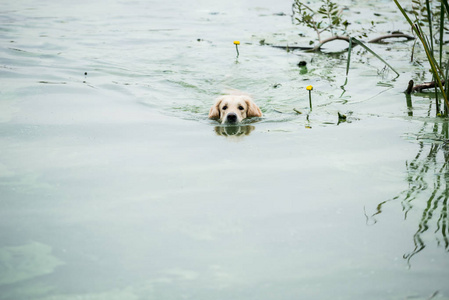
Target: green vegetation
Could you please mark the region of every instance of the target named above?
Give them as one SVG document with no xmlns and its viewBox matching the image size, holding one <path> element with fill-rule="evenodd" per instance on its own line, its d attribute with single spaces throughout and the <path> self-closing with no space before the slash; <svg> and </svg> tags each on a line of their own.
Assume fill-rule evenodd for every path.
<svg viewBox="0 0 449 300">
<path fill-rule="evenodd" d="M 432 77 L 432 83 L 422 84 L 414 86 L 412 80 L 406 93 L 410 94 L 413 91 L 420 91 L 424 89 L 434 88 L 436 101 L 435 110 L 436 116 L 448 116 L 449 108 L 449 60 L 445 61 L 443 56 L 444 32 L 449 30 L 445 27 L 449 19 L 449 7 L 448 0 L 433 1 L 429 0 L 410 0 L 411 7 L 406 11 L 397 0 L 393 0 L 405 19 L 409 24 L 415 37 L 398 32 L 367 41 L 370 43 L 377 43 L 387 38 L 398 37 L 404 37 L 408 39 L 415 39 L 412 49 L 411 58 L 413 62 L 416 43 L 420 43 L 424 49 Z M 315 10 L 300 0 L 294 0 L 292 7 L 294 18 L 298 25 L 313 29 L 317 35 L 317 40 L 309 42 L 314 46 L 307 49 L 300 47 L 287 47 L 287 49 L 299 49 L 311 51 L 320 51 L 322 46 L 326 43 L 335 40 L 344 40 L 348 42 L 348 49 L 346 75 L 348 75 L 352 48 L 358 44 L 385 64 L 399 76 L 397 71 L 381 57 L 374 52 L 359 39 L 367 36 L 365 31 L 356 33 L 348 31 L 349 22 L 344 18 L 343 9 L 331 0 L 321 0 L 320 6 Z M 327 33 L 328 38 L 322 39 L 324 33 Z M 444 111 L 442 107 L 440 99 L 443 99 Z M 374 27 L 374 22 L 370 23 Z"/>
<path fill-rule="evenodd" d="M 315 31 L 317 35 L 318 43 L 308 51 L 319 51 L 324 44 L 336 40 L 344 40 L 348 42 L 348 57 L 346 73 L 347 76 L 349 71 L 351 52 L 354 45 L 359 45 L 372 54 L 386 65 L 399 76 L 399 74 L 394 68 L 362 42 L 359 38 L 366 37 L 366 31 L 358 34 L 348 33 L 348 27 L 349 23 L 343 16 L 343 10 L 335 3 L 330 0 L 321 0 L 321 6 L 316 10 L 313 9 L 299 0 L 295 0 L 292 6 L 292 10 L 298 25 L 309 27 Z M 412 37 L 399 33 L 381 37 L 375 39 L 369 42 L 378 42 L 384 39 L 392 37 L 403 37 L 411 39 Z M 331 36 L 323 40 L 321 34 L 326 32 Z M 309 42 L 310 46 L 316 43 L 313 41 Z M 286 49 L 293 48 L 295 47 L 287 47 Z"/>
<path fill-rule="evenodd" d="M 434 13 L 432 10 L 433 7 L 429 0 L 425 0 L 425 5 L 419 0 L 412 0 L 412 15 L 414 15 L 414 22 L 412 20 L 404 9 L 397 0 L 394 1 L 400 11 L 411 27 L 414 33 L 418 38 L 424 48 L 426 55 L 435 84 L 443 98 L 445 106 L 444 113 L 441 111 L 440 106 L 439 95 L 436 90 L 436 115 L 439 116 L 443 115 L 447 116 L 449 108 L 448 93 L 448 86 L 449 60 L 444 69 L 443 60 L 443 51 L 442 47 L 444 42 L 444 31 L 445 15 L 449 16 L 449 6 L 447 0 L 441 0 L 439 5 L 435 5 L 435 8 L 439 9 L 439 13 Z M 439 52 L 434 47 L 435 43 L 439 45 Z M 438 34 L 434 35 L 433 32 L 436 27 Z"/>
<path fill-rule="evenodd" d="M 295 0 L 293 7 L 293 14 L 298 16 L 296 18 L 298 24 L 307 26 L 316 32 L 319 42 L 322 43 L 321 34 L 322 32 L 329 31 L 332 36 L 339 35 L 347 35 L 347 27 L 350 23 L 342 17 L 342 10 L 340 10 L 337 4 L 329 0 L 322 0 L 322 4 L 316 12 L 311 8 L 298 0 Z M 309 43 L 313 44 L 313 40 Z"/>
<path fill-rule="evenodd" d="M 392 199 L 379 203 L 374 213 L 367 217 L 367 221 L 377 222 L 376 217 L 381 214 L 384 207 L 391 201 L 400 201 L 403 207 L 405 220 L 412 209 L 422 210 L 421 218 L 413 238 L 414 249 L 403 255 L 410 267 L 412 258 L 426 247 L 425 234 L 431 234 L 429 228 L 433 229 L 439 245 L 443 246 L 445 250 L 449 252 L 449 221 L 448 217 L 449 191 L 447 187 L 449 162 L 449 122 L 445 119 L 434 118 L 434 125 L 424 121 L 423 127 L 416 137 L 419 141 L 420 149 L 414 159 L 406 162 L 408 187 Z M 411 47 L 411 60 L 413 61 L 417 44 L 422 46 L 432 77 L 432 82 L 417 85 L 411 80 L 406 92 L 407 106 L 412 107 L 410 95 L 412 91 L 421 91 L 425 89 L 433 89 L 435 93 L 435 113 L 437 117 L 448 116 L 449 106 L 449 59 L 443 49 L 445 32 L 449 31 L 446 25 L 449 20 L 449 9 L 448 0 L 402 0 L 408 5 L 406 10 L 397 0 L 393 0 L 402 15 L 410 26 L 416 40 Z M 348 42 L 348 49 L 346 75 L 348 74 L 351 58 L 351 50 L 355 45 L 359 45 L 369 52 L 399 75 L 386 61 L 371 50 L 359 39 L 367 36 L 363 33 L 358 35 L 348 31 L 349 22 L 343 16 L 343 10 L 330 0 L 321 0 L 321 6 L 315 10 L 298 0 L 294 0 L 293 9 L 294 15 L 298 25 L 313 29 L 316 33 L 318 42 L 310 41 L 311 48 L 301 50 L 320 51 L 322 45 L 333 40 L 344 40 Z M 389 36 L 384 36 L 368 42 L 376 42 L 387 37 L 405 37 L 409 39 L 414 38 L 400 33 L 396 33 Z M 338 113 L 339 121 L 344 122 L 347 116 Z M 433 113 L 432 102 L 429 103 L 428 117 Z M 422 203 L 414 203 L 418 199 L 423 199 L 427 201 Z M 414 114 L 409 110 L 409 116 Z M 325 32 L 327 37 L 322 39 Z M 430 143 L 430 147 L 426 147 Z"/>
</svg>

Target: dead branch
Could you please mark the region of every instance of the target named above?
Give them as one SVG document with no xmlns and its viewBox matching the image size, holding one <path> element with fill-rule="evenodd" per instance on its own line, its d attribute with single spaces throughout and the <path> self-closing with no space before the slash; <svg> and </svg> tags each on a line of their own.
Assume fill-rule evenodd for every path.
<svg viewBox="0 0 449 300">
<path fill-rule="evenodd" d="M 323 45 L 329 42 L 336 40 L 343 40 L 348 42 L 349 44 L 349 37 L 343 36 L 334 36 L 320 42 L 319 44 L 309 51 L 319 51 Z M 354 45 L 356 45 L 358 43 L 354 41 Z"/>
<path fill-rule="evenodd" d="M 324 44 L 328 43 L 335 40 L 343 40 L 349 43 L 349 37 L 343 36 L 333 36 L 331 37 L 326 39 L 322 41 L 320 41 L 320 43 L 314 47 L 300 46 L 281 46 L 271 45 L 272 47 L 279 48 L 289 51 L 290 50 L 301 50 L 305 51 L 312 52 L 320 51 Z M 385 40 L 385 39 L 396 38 L 405 38 L 408 40 L 412 40 L 416 38 L 414 37 L 406 34 L 400 33 L 393 33 L 395 34 L 386 35 L 378 37 L 367 42 L 370 43 L 379 43 Z M 358 42 L 354 40 L 353 41 L 354 46 L 358 44 Z"/>
<path fill-rule="evenodd" d="M 413 85 L 413 80 L 411 80 L 406 91 L 406 93 L 410 94 L 412 92 L 420 92 L 423 90 L 428 89 L 435 88 L 437 83 L 434 81 L 416 85 L 411 88 L 410 87 L 410 83 L 411 81 L 411 85 Z M 445 83 L 445 81 L 443 80 L 441 80 L 443 86 Z"/>
<path fill-rule="evenodd" d="M 411 94 L 411 93 L 413 89 L 414 81 L 412 80 L 410 80 L 408 84 L 408 86 L 405 92 L 407 93 L 405 94 Z"/>
<path fill-rule="evenodd" d="M 303 46 L 288 46 L 270 45 L 271 47 L 276 48 L 277 48 L 289 51 L 292 50 L 301 50 L 305 51 L 309 50 L 309 51 L 313 49 L 313 47 Z M 269 45 L 268 43 L 267 45 Z"/>
<path fill-rule="evenodd" d="M 414 37 L 406 34 L 400 33 L 397 33 L 393 34 L 381 36 L 377 38 L 370 40 L 369 43 L 379 43 L 386 39 L 395 38 L 405 38 L 408 40 L 413 40 L 416 38 Z"/>
</svg>

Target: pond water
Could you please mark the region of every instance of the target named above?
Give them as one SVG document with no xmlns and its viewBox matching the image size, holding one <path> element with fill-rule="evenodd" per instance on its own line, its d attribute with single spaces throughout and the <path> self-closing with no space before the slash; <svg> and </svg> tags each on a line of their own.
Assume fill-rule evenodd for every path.
<svg viewBox="0 0 449 300">
<path fill-rule="evenodd" d="M 369 45 L 400 72 L 398 79 L 370 54 L 355 48 L 347 85 L 341 87 L 345 80 L 346 54 L 290 52 L 260 44 L 260 40 L 277 45 L 308 42 L 310 31 L 291 24 L 291 1 L 140 0 L 86 1 L 1 1 L 0 6 L 0 196 L 0 299 L 381 299 L 449 299 L 448 180 L 448 126 L 446 120 L 434 118 L 432 93 L 414 94 L 409 105 L 403 92 L 409 80 L 428 80 L 421 50 L 417 49 L 418 63 L 409 63 L 411 41 Z M 240 128 L 224 127 L 206 117 L 215 98 L 229 88 L 251 93 L 265 116 Z M 370 35 L 379 36 L 390 30 L 409 30 L 389 0 L 368 4 L 350 1 L 346 13 L 356 28 L 376 24 Z M 312 85 L 313 110 L 309 111 L 308 85 Z M 338 112 L 347 115 L 346 122 L 338 122 Z M 233 40 L 240 40 L 238 59 Z M 298 61 L 307 61 L 307 67 L 297 67 Z"/>
</svg>

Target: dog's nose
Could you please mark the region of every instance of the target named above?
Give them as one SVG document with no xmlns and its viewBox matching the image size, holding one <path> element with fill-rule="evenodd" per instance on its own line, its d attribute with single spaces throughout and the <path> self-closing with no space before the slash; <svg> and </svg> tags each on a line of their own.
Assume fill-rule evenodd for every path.
<svg viewBox="0 0 449 300">
<path fill-rule="evenodd" d="M 237 114 L 233 113 L 229 113 L 226 118 L 226 121 L 230 123 L 236 123 L 237 121 Z"/>
</svg>

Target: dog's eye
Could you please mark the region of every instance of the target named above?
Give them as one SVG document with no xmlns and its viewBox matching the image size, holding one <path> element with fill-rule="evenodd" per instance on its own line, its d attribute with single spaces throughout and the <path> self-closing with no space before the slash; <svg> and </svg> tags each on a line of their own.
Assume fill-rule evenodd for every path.
<svg viewBox="0 0 449 300">
<path fill-rule="evenodd" d="M 225 110 L 229 107 L 225 106 L 221 109 Z"/>
<path fill-rule="evenodd" d="M 244 110 L 244 107 L 243 106 L 239 106 L 238 109 L 240 110 Z"/>
</svg>

